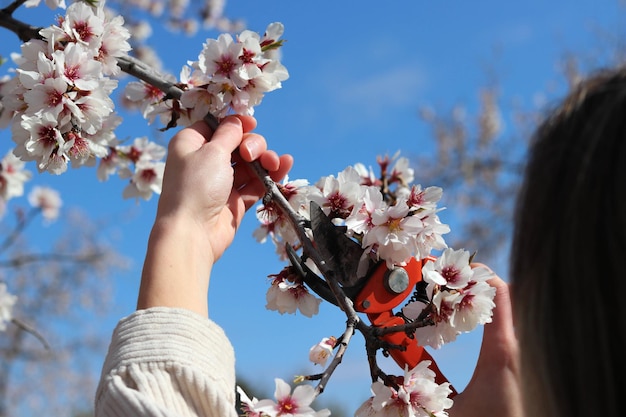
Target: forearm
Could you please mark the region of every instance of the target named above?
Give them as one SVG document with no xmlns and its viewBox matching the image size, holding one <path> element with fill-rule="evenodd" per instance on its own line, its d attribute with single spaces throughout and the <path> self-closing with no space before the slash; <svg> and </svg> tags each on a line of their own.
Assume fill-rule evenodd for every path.
<svg viewBox="0 0 626 417">
<path fill-rule="evenodd" d="M 181 216 L 157 217 L 149 238 L 147 252 L 143 270 L 137 305 L 138 310 L 153 307 L 174 307 L 183 308 L 197 313 L 205 317 L 208 317 L 208 306 L 207 295 L 210 275 L 213 263 L 212 255 L 209 250 L 208 238 L 204 229 L 196 223 Z"/>
</svg>

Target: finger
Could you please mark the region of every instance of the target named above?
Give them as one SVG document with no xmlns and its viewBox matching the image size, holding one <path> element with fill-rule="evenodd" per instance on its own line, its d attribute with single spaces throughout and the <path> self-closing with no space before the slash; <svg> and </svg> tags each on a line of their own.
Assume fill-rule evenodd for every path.
<svg viewBox="0 0 626 417">
<path fill-rule="evenodd" d="M 222 121 L 213 135 L 212 135 L 207 143 L 207 148 L 213 149 L 217 148 L 226 153 L 230 154 L 240 145 L 243 137 L 243 125 L 239 117 L 229 116 Z"/>
<path fill-rule="evenodd" d="M 270 172 L 270 177 L 275 181 L 281 181 L 288 173 L 291 169 L 294 161 L 292 155 L 288 154 L 284 154 L 279 157 L 279 167 L 275 170 Z"/>
<path fill-rule="evenodd" d="M 244 161 L 250 162 L 260 157 L 263 153 L 267 151 L 267 143 L 265 139 L 260 135 L 252 133 L 245 133 L 241 144 L 239 148 L 239 154 Z"/>
<path fill-rule="evenodd" d="M 278 170 L 280 166 L 280 160 L 278 156 L 275 151 L 270 150 L 265 152 L 260 156 L 259 161 L 261 165 L 266 171 L 271 172 Z"/>
<path fill-rule="evenodd" d="M 236 116 L 239 118 L 242 123 L 243 131 L 245 132 L 249 132 L 256 128 L 257 124 L 256 120 L 253 116 L 241 115 Z"/>
<path fill-rule="evenodd" d="M 190 152 L 192 152 L 202 147 L 211 137 L 213 133 L 212 129 L 203 121 L 199 121 L 179 131 L 173 136 L 168 145 L 168 153 L 172 153 L 178 155 L 184 155 Z"/>
</svg>

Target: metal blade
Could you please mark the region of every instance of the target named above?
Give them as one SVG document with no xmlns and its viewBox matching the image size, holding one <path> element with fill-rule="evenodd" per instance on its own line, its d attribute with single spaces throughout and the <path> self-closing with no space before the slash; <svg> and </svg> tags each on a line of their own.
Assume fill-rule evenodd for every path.
<svg viewBox="0 0 626 417">
<path fill-rule="evenodd" d="M 334 272 L 337 280 L 342 286 L 348 287 L 352 287 L 359 283 L 359 278 L 357 276 L 357 270 L 363 250 L 359 244 L 351 239 L 326 216 L 320 206 L 316 202 L 311 202 L 310 207 L 311 228 L 316 248 L 327 264 L 330 269 Z"/>
</svg>

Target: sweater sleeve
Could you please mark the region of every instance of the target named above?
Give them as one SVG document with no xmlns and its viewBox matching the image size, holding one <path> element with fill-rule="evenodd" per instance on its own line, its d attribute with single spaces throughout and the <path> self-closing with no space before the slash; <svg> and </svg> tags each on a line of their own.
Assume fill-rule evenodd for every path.
<svg viewBox="0 0 626 417">
<path fill-rule="evenodd" d="M 96 417 L 158 416 L 163 417 L 204 416 L 237 417 L 235 406 L 235 385 L 234 354 L 232 346 L 221 328 L 211 321 L 187 310 L 160 307 L 138 311 L 120 321 L 114 331 L 97 390 L 95 404 Z"/>
</svg>

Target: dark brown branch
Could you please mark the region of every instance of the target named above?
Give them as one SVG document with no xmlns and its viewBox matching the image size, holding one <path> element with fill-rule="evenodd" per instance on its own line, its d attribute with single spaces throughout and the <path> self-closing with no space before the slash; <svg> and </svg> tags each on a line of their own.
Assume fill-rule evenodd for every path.
<svg viewBox="0 0 626 417">
<path fill-rule="evenodd" d="M 40 28 L 26 24 L 14 18 L 12 15 L 15 10 L 25 2 L 22 0 L 17 0 L 5 8 L 0 10 L 0 27 L 3 27 L 16 34 L 22 42 L 26 42 L 32 39 L 41 39 L 41 35 L 39 34 Z"/>
</svg>

